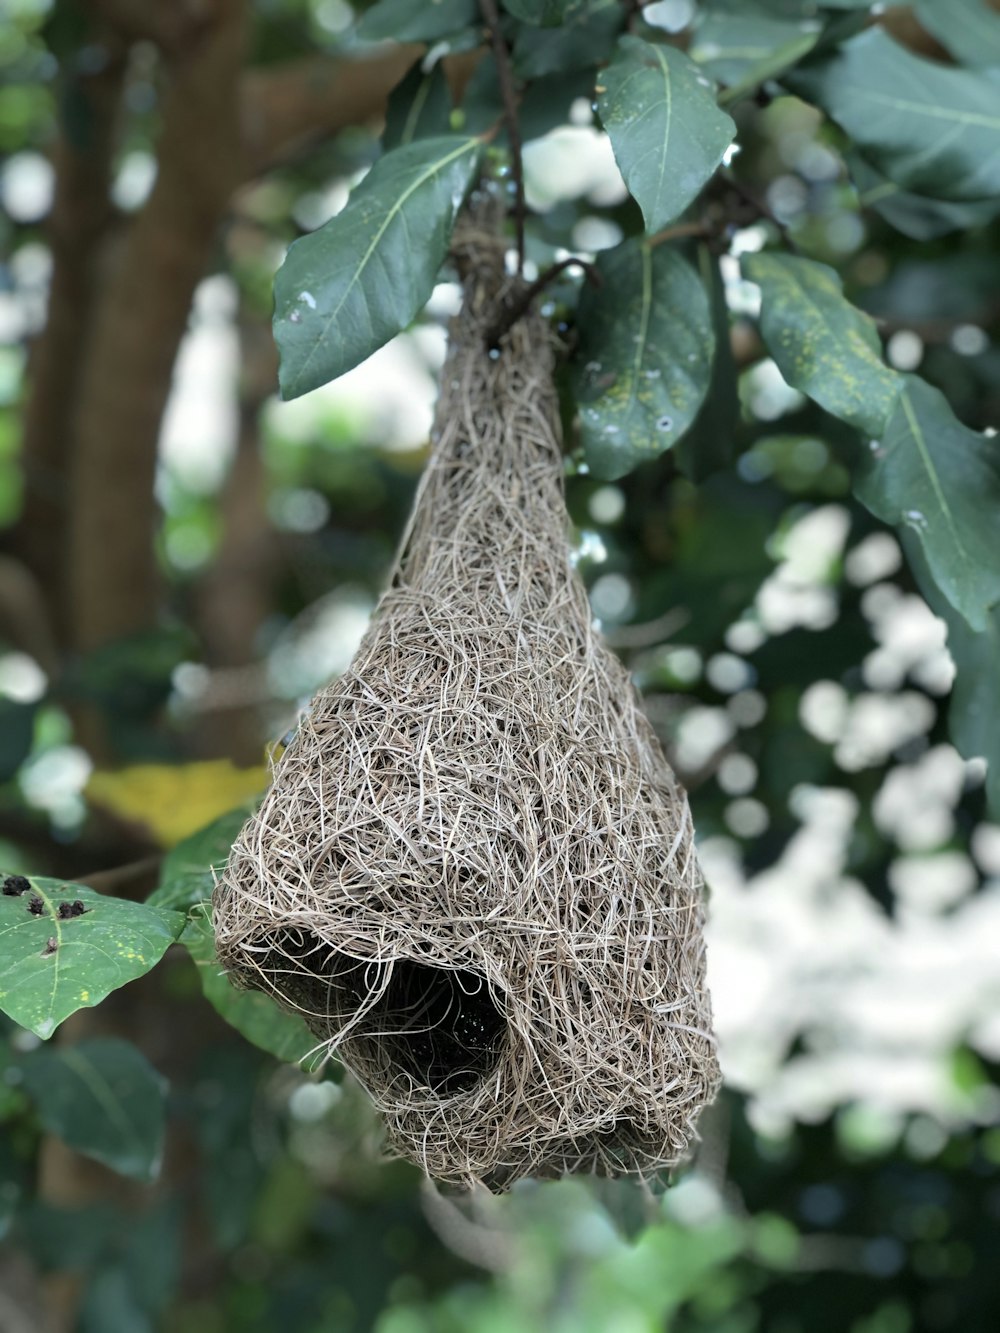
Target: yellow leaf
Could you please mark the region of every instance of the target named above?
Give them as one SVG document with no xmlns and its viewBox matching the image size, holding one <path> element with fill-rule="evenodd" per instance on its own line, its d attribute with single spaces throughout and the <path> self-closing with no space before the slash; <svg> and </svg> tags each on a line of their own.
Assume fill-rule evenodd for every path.
<svg viewBox="0 0 1000 1333">
<path fill-rule="evenodd" d="M 240 769 L 227 760 L 214 760 L 181 765 L 135 765 L 114 771 L 96 771 L 87 782 L 84 794 L 92 804 L 120 818 L 145 825 L 160 845 L 169 847 L 193 833 L 218 816 L 262 792 L 268 781 L 269 771 L 266 765 Z"/>
</svg>

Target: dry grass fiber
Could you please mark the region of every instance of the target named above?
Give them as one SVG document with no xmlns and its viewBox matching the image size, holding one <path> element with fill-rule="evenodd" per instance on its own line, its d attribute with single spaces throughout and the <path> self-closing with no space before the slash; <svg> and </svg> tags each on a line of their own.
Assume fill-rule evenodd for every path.
<svg viewBox="0 0 1000 1333">
<path fill-rule="evenodd" d="M 465 306 L 452 324 L 431 456 L 390 585 L 348 672 L 319 693 L 278 764 L 266 800 L 239 837 L 214 900 L 218 956 L 237 982 L 268 991 L 305 1016 L 313 1031 L 364 1085 L 384 1119 L 391 1147 L 438 1179 L 503 1186 L 526 1174 L 654 1172 L 686 1155 L 700 1111 L 716 1092 L 718 1073 L 705 976 L 701 894 L 689 808 L 622 666 L 600 638 L 568 549 L 552 333 L 539 315 L 520 319 L 491 356 L 484 341 L 504 279 L 501 241 L 467 225 L 455 254 L 465 277 Z"/>
</svg>

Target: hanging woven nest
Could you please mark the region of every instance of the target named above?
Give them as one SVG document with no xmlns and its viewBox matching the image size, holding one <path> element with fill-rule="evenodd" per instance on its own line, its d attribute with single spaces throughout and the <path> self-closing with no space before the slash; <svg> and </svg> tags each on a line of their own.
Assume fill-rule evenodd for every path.
<svg viewBox="0 0 1000 1333">
<path fill-rule="evenodd" d="M 641 709 L 625 671 L 600 638 L 568 549 L 552 333 L 538 315 L 519 320 L 490 355 L 486 336 L 512 283 L 503 274 L 503 242 L 467 224 L 455 253 L 465 280 L 464 306 L 451 328 L 430 459 L 392 580 L 347 673 L 319 693 L 277 765 L 267 798 L 237 840 L 214 900 L 218 957 L 238 983 L 270 992 L 298 1013 L 367 1089 L 387 1126 L 391 1147 L 438 1179 L 502 1185 L 529 1173 L 652 1171 L 679 1161 L 692 1143 L 697 1115 L 716 1092 L 718 1073 L 705 976 L 701 891 L 688 804 Z"/>
</svg>

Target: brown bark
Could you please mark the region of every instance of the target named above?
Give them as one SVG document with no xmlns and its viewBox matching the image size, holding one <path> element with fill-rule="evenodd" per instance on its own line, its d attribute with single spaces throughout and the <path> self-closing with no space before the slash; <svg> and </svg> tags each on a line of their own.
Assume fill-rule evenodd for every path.
<svg viewBox="0 0 1000 1333">
<path fill-rule="evenodd" d="M 382 113 L 389 93 L 424 48 L 413 45 L 401 45 L 369 58 L 348 62 L 325 56 L 310 56 L 265 69 L 247 71 L 240 91 L 247 174 L 251 179 L 296 154 L 318 138 L 328 136 L 349 125 L 365 123 Z"/>
<path fill-rule="evenodd" d="M 246 47 L 246 0 L 217 0 L 212 21 L 194 45 L 173 63 L 164 106 L 157 179 L 152 194 L 127 235 L 117 271 L 107 282 L 95 323 L 78 406 L 69 551 L 73 646 L 82 652 L 156 623 L 158 588 L 154 550 L 157 515 L 153 491 L 157 441 L 177 347 L 185 329 L 194 289 L 207 267 L 217 229 L 240 176 L 242 161 L 237 92 Z"/>
<path fill-rule="evenodd" d="M 247 72 L 241 93 L 247 172 L 250 179 L 298 154 L 316 140 L 351 125 L 362 124 L 382 116 L 389 93 L 425 49 L 417 44 L 403 44 L 350 62 L 327 56 L 310 56 L 266 69 Z M 445 58 L 444 68 L 454 100 L 458 101 L 484 50 L 480 49 Z"/>
<path fill-rule="evenodd" d="M 239 427 L 237 449 L 220 503 L 223 535 L 219 552 L 197 587 L 195 615 L 207 665 L 212 670 L 250 667 L 257 661 L 256 638 L 272 604 L 272 578 L 277 560 L 274 533 L 267 523 L 265 484 L 259 425 L 261 407 L 275 391 L 277 380 L 277 355 L 268 325 L 262 320 L 245 314 L 240 321 L 242 375 L 239 404 Z M 259 705 L 241 695 L 204 714 L 198 721 L 198 750 L 209 756 L 224 756 L 244 765 L 261 762 L 264 737 Z"/>
<path fill-rule="evenodd" d="M 44 594 L 57 628 L 65 610 L 62 577 L 68 509 L 67 468 L 77 392 L 97 284 L 103 237 L 113 217 L 108 190 L 125 59 L 124 49 L 107 37 L 102 43 L 108 59 L 100 71 L 75 75 L 64 92 L 62 124 L 53 155 L 56 184 L 48 234 L 53 267 L 45 331 L 34 347 L 30 365 L 31 392 L 25 411 L 23 449 L 26 489 L 23 513 L 16 537 L 17 550 Z"/>
<path fill-rule="evenodd" d="M 245 4 L 227 0 L 218 5 L 215 20 L 171 65 L 154 190 L 125 239 L 118 268 L 107 283 L 97 316 L 78 406 L 69 551 L 73 646 L 81 652 L 155 624 L 159 594 L 153 542 L 157 519 L 153 489 L 158 433 L 178 346 L 184 332 L 195 287 L 207 269 L 213 245 L 231 197 L 240 182 L 295 149 L 320 129 L 327 134 L 375 114 L 414 53 L 405 47 L 358 66 L 324 59 L 242 75 L 246 21 Z"/>
</svg>

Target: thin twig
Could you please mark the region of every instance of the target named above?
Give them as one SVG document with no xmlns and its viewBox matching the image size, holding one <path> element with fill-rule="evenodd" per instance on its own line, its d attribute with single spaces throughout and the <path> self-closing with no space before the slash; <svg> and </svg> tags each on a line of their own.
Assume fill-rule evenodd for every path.
<svg viewBox="0 0 1000 1333">
<path fill-rule="evenodd" d="M 568 268 L 574 266 L 580 267 L 588 278 L 596 287 L 602 284 L 602 276 L 593 263 L 572 256 L 555 263 L 545 270 L 531 283 L 522 289 L 510 303 L 502 308 L 487 333 L 487 343 L 492 348 L 497 346 L 501 337 L 526 313 L 533 300 L 552 283 L 557 276 Z"/>
<path fill-rule="evenodd" d="M 499 16 L 495 0 L 480 0 L 481 12 L 489 31 L 495 59 L 511 149 L 511 170 L 515 191 L 515 202 L 514 213 L 519 277 L 523 272 L 525 249 L 524 231 L 525 211 L 525 201 L 521 138 L 517 110 L 517 96 L 514 84 L 508 49 L 501 29 Z"/>
<path fill-rule="evenodd" d="M 650 237 L 647 242 L 650 248 L 654 247 L 662 243 L 681 238 L 695 238 L 708 239 L 714 237 L 720 229 L 705 222 L 691 222 L 668 227 Z"/>
</svg>

